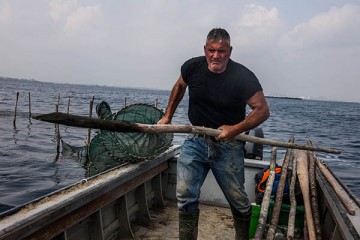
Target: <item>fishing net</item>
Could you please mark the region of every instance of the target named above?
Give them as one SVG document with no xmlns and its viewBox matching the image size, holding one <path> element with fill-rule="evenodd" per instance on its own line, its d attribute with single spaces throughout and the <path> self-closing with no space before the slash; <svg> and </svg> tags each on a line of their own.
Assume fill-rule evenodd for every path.
<svg viewBox="0 0 360 240">
<path fill-rule="evenodd" d="M 100 102 L 96 107 L 96 112 L 97 114 L 100 119 L 104 119 L 108 116 L 112 114 L 111 109 L 108 103 L 104 101 Z"/>
<path fill-rule="evenodd" d="M 171 146 L 173 138 L 173 133 L 152 133 L 130 132 L 112 132 L 103 130 L 93 138 L 90 144 L 89 149 L 90 164 L 88 169 L 91 176 L 112 167 L 130 162 L 134 163 L 153 158 L 165 151 Z M 99 116 L 108 120 L 120 121 L 124 121 L 147 124 L 156 124 L 159 119 L 165 114 L 162 111 L 150 105 L 144 104 L 138 104 L 130 105 L 117 112 L 112 114 L 108 104 L 103 103 L 101 108 L 100 104 L 97 107 L 97 112 Z M 105 116 L 106 112 L 110 115 Z"/>
</svg>

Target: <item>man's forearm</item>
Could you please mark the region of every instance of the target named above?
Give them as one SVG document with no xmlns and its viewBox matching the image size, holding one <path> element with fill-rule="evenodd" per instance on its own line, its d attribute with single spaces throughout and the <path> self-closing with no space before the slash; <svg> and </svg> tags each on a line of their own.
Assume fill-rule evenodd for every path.
<svg viewBox="0 0 360 240">
<path fill-rule="evenodd" d="M 262 109 L 255 109 L 249 113 L 247 117 L 240 123 L 239 124 L 239 133 L 241 133 L 252 129 L 258 126 L 266 120 L 269 116 L 270 115 L 268 109 L 266 108 Z"/>
<path fill-rule="evenodd" d="M 181 76 L 174 86 L 171 92 L 169 99 L 168 105 L 165 112 L 165 116 L 164 117 L 168 118 L 170 122 L 176 110 L 184 95 L 186 91 L 186 86 L 183 82 Z"/>
</svg>

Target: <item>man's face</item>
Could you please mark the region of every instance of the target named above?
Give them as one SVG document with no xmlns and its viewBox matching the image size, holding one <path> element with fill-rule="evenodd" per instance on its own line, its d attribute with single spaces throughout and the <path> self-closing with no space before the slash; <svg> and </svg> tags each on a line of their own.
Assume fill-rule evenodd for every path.
<svg viewBox="0 0 360 240">
<path fill-rule="evenodd" d="M 226 40 L 222 40 L 220 41 L 208 41 L 204 47 L 205 56 L 208 64 L 208 69 L 212 72 L 217 73 L 221 73 L 225 71 L 232 52 L 232 48 Z"/>
</svg>

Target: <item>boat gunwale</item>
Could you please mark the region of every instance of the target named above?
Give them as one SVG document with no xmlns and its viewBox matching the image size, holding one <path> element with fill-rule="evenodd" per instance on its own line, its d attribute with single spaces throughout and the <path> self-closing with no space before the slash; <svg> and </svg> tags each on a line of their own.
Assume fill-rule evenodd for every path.
<svg viewBox="0 0 360 240">
<path fill-rule="evenodd" d="M 334 190 L 321 172 L 317 167 L 316 172 L 317 172 L 316 176 L 316 180 L 318 185 L 321 189 L 322 194 L 325 201 L 326 201 L 327 207 L 329 209 L 332 216 L 337 225 L 341 230 L 342 235 L 346 240 L 355 239 L 360 240 L 360 236 L 359 233 L 360 229 L 356 229 L 353 222 L 350 218 L 352 217 L 347 211 Z M 357 205 L 357 212 L 359 212 L 359 205 Z M 350 191 L 350 197 L 352 195 Z M 353 203 L 357 204 L 356 202 Z"/>
<path fill-rule="evenodd" d="M 157 169 L 162 163 L 167 163 L 168 159 L 176 156 L 179 152 L 180 146 L 175 145 L 171 147 L 166 151 L 157 157 L 148 161 L 144 161 L 139 163 L 119 166 L 113 168 L 89 178 L 84 182 L 83 180 L 72 185 L 20 206 L 13 210 L 5 211 L 6 215 L 1 218 L 0 221 L 4 222 L 8 221 L 6 225 L 2 223 L 0 230 L 0 239 L 7 239 L 15 234 L 15 236 L 19 236 L 26 231 L 26 235 L 28 236 L 42 228 L 42 224 L 45 223 L 50 224 L 63 217 L 75 210 L 85 205 L 118 187 L 130 181 L 136 177 L 152 169 Z M 54 199 L 57 204 L 54 205 L 37 212 L 31 212 L 36 206 L 40 206 L 48 199 L 55 198 L 59 195 L 63 195 L 65 191 L 69 192 L 63 197 L 67 200 L 59 202 Z M 73 192 L 69 189 L 79 187 L 79 191 L 76 192 L 74 196 L 67 196 Z M 112 178 L 106 182 L 100 179 L 105 176 Z M 26 215 L 19 219 L 18 215 L 23 214 L 23 209 Z M 25 209 L 29 207 L 30 211 Z M 91 185 L 86 187 L 85 184 Z M 124 173 L 122 174 L 115 174 L 117 173 Z M 80 197 L 82 201 L 79 201 Z"/>
</svg>

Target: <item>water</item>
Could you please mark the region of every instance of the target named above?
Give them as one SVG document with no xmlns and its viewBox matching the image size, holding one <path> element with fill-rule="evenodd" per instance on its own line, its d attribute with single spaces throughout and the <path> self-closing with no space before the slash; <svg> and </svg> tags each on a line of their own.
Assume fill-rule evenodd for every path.
<svg viewBox="0 0 360 240">
<path fill-rule="evenodd" d="M 157 100 L 159 109 L 165 109 L 170 91 L 117 88 L 98 86 L 89 86 L 45 83 L 26 81 L 8 81 L 0 80 L 0 203 L 16 206 L 20 205 L 81 180 L 86 177 L 86 171 L 84 167 L 84 159 L 79 159 L 75 157 L 64 156 L 58 152 L 56 136 L 54 124 L 37 121 L 28 118 L 29 106 L 28 101 L 30 92 L 32 113 L 46 113 L 55 111 L 55 106 L 60 93 L 59 111 L 67 112 L 69 97 L 70 99 L 69 113 L 89 116 L 89 103 L 94 95 L 94 106 L 103 100 L 107 100 L 114 112 L 123 107 L 126 99 L 127 104 L 142 102 L 152 104 Z M 360 148 L 360 132 L 358 124 L 360 117 L 360 103 L 355 103 L 278 99 L 267 99 L 271 110 L 271 117 L 261 126 L 265 133 L 265 137 L 275 140 L 287 142 L 290 137 L 295 137 L 296 142 L 305 143 L 310 138 L 315 146 L 323 146 L 343 149 L 343 153 L 339 155 L 317 153 L 318 157 L 325 160 L 356 196 L 360 197 L 360 178 L 358 174 L 360 167 L 359 158 L 357 152 Z M 66 142 L 76 146 L 82 146 L 86 144 L 87 129 L 60 126 L 61 137 Z M 187 118 L 187 102 L 185 98 L 179 106 L 173 120 L 173 124 L 189 124 Z M 16 92 L 19 92 L 18 115 L 14 126 L 12 116 L 4 112 L 15 110 Z M 185 135 L 175 135 L 174 144 L 181 144 Z M 264 159 L 269 160 L 271 147 L 265 146 Z M 278 156 L 282 158 L 286 149 L 279 149 Z M 92 130 L 92 136 L 96 135 L 96 130 Z"/>
</svg>

